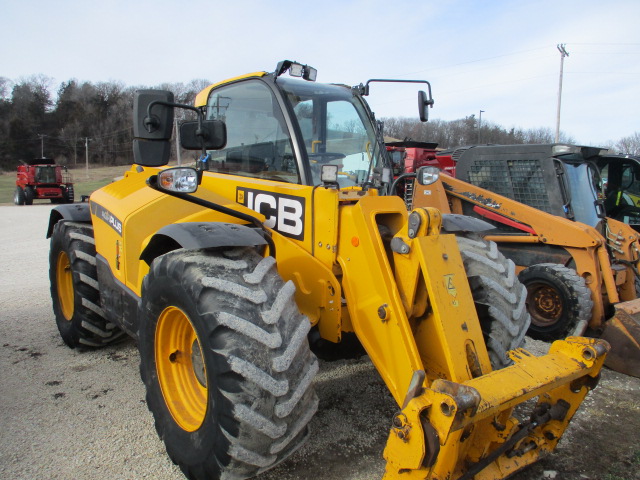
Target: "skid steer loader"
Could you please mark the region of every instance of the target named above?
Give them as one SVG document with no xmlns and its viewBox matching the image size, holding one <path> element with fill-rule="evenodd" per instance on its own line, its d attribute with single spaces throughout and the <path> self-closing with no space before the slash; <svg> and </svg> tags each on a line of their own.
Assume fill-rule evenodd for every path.
<svg viewBox="0 0 640 480">
<path fill-rule="evenodd" d="M 527 307 L 533 319 L 528 334 L 534 338 L 550 340 L 588 333 L 607 339 L 613 346 L 604 364 L 620 372 L 640 377 L 640 324 L 637 319 L 640 308 L 638 296 L 638 265 L 640 254 L 637 235 L 629 225 L 610 218 L 599 218 L 596 227 L 548 213 L 456 178 L 426 169 L 417 174 L 418 179 L 412 189 L 411 207 L 437 207 L 441 212 L 468 215 L 490 222 L 494 230 L 484 232 L 484 239 L 496 242 L 502 254 L 515 262 L 520 279 L 527 288 Z M 518 171 L 518 158 L 509 162 L 513 171 Z M 594 194 L 591 205 L 599 205 Z M 421 178 L 426 174 L 430 180 L 426 183 Z M 528 187 L 520 186 L 521 194 Z M 404 180 L 415 175 L 404 175 Z M 604 228 L 606 237 L 600 233 Z M 497 173 L 493 178 L 497 184 Z"/>
<path fill-rule="evenodd" d="M 294 452 L 308 435 L 308 424 L 318 406 L 312 382 L 319 365 L 309 346 L 309 337 L 336 343 L 354 331 L 398 404 L 384 453 L 387 463 L 385 478 L 502 480 L 553 450 L 587 393 L 596 386 L 609 344 L 601 340 L 575 337 L 553 343 L 548 354 L 537 358 L 519 347 L 530 319 L 524 306 L 524 289 L 515 276 L 514 267 L 493 245 L 469 233 L 479 228 L 479 220 L 450 221 L 435 208 L 406 209 L 400 198 L 380 195 L 392 179 L 383 162 L 385 151 L 381 131 L 364 99 L 372 81 L 356 87 L 315 83 L 316 70 L 298 62 L 282 61 L 272 73 L 258 72 L 212 85 L 197 95 L 195 106 L 175 104 L 169 91 L 137 91 L 134 106 L 134 164 L 123 178 L 91 194 L 89 205 L 61 206 L 52 211 L 49 226 L 51 291 L 55 318 L 63 339 L 70 347 L 99 346 L 115 341 L 125 333 L 137 338 L 147 402 L 170 457 L 190 479 L 249 478 L 272 467 Z M 180 128 L 182 147 L 201 151 L 195 167 L 167 167 L 174 108 L 192 111 L 197 120 L 184 122 Z M 432 94 L 420 91 L 420 117 L 426 120 Z"/>
</svg>

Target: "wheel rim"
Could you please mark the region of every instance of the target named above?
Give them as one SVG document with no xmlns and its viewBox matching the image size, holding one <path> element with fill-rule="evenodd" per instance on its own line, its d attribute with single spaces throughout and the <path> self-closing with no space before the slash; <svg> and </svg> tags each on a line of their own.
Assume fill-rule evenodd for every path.
<svg viewBox="0 0 640 480">
<path fill-rule="evenodd" d="M 527 303 L 533 324 L 542 327 L 547 327 L 556 323 L 561 317 L 563 312 L 562 297 L 556 289 L 548 285 L 540 284 L 528 286 Z"/>
<path fill-rule="evenodd" d="M 72 321 L 74 310 L 74 296 L 73 279 L 70 260 L 66 252 L 62 251 L 58 254 L 56 270 L 56 280 L 58 296 L 61 310 L 64 317 L 67 321 Z"/>
<path fill-rule="evenodd" d="M 158 319 L 155 338 L 155 357 L 160 387 L 167 407 L 176 423 L 185 431 L 192 432 L 198 429 L 203 423 L 207 410 L 208 391 L 204 361 L 198 337 L 187 315 L 179 308 L 170 305 L 161 313 Z"/>
</svg>

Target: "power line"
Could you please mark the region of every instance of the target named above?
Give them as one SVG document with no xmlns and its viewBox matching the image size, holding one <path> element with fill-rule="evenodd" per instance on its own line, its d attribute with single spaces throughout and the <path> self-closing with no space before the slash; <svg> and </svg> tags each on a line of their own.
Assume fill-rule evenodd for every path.
<svg viewBox="0 0 640 480">
<path fill-rule="evenodd" d="M 420 74 L 426 72 L 432 72 L 430 71 L 445 69 L 465 65 L 482 62 L 495 59 L 518 55 L 531 52 L 543 50 L 549 48 L 549 45 L 526 50 L 509 53 L 488 57 L 447 65 L 431 67 L 428 69 L 417 71 L 399 75 L 403 77 L 406 76 Z"/>
<path fill-rule="evenodd" d="M 605 42 L 605 43 L 600 42 L 596 43 L 575 43 L 571 42 L 570 45 L 574 46 L 575 45 L 587 45 L 591 46 L 595 45 L 618 46 L 626 45 L 624 46 L 640 46 L 640 43 L 609 43 Z"/>
</svg>

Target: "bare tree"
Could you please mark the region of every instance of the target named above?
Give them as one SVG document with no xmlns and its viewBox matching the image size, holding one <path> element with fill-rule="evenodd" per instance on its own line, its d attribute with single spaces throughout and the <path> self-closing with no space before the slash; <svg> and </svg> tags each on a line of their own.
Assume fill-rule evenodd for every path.
<svg viewBox="0 0 640 480">
<path fill-rule="evenodd" d="M 13 82 L 9 79 L 5 77 L 0 77 L 0 101 L 8 101 L 9 99 L 9 94 L 12 88 L 13 84 Z"/>
<path fill-rule="evenodd" d="M 628 137 L 624 137 L 614 144 L 614 148 L 621 153 L 625 154 L 634 155 L 640 155 L 640 132 L 636 132 Z"/>
<path fill-rule="evenodd" d="M 466 145 L 476 144 L 478 137 L 478 123 L 473 115 L 462 119 L 447 121 L 435 119 L 425 123 L 420 123 L 417 119 L 397 118 L 384 118 L 385 134 L 388 138 L 400 139 L 409 138 L 416 141 L 435 142 L 442 148 L 453 148 Z M 489 122 L 482 122 L 481 133 L 482 143 L 503 144 L 548 143 L 554 143 L 555 133 L 549 128 L 540 128 L 527 130 L 512 128 L 507 130 L 496 124 Z M 560 141 L 564 143 L 575 143 L 572 138 L 561 132 Z"/>
</svg>

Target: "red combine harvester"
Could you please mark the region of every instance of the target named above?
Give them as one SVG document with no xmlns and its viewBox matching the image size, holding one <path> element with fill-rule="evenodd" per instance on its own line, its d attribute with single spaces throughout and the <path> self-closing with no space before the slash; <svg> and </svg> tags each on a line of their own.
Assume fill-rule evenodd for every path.
<svg viewBox="0 0 640 480">
<path fill-rule="evenodd" d="M 74 189 L 71 175 L 65 166 L 56 165 L 53 159 L 44 158 L 40 158 L 25 162 L 17 168 L 16 189 L 14 195 L 14 203 L 17 205 L 31 205 L 34 199 L 50 199 L 52 203 L 74 203 Z"/>
</svg>

